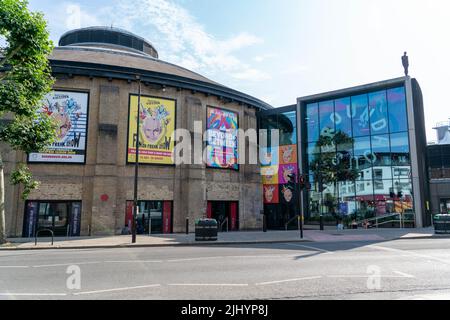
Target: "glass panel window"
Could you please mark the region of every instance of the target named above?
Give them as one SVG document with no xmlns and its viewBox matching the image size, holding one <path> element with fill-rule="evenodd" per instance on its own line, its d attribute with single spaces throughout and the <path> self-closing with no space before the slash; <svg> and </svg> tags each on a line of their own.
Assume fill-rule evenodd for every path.
<svg viewBox="0 0 450 320">
<path fill-rule="evenodd" d="M 335 132 L 334 117 L 334 102 L 332 101 L 328 101 L 326 102 L 322 102 L 319 104 L 320 126 L 320 135 L 323 136 L 334 136 Z"/>
<path fill-rule="evenodd" d="M 410 163 L 409 137 L 407 132 L 391 134 L 391 145 L 392 159 L 393 165 L 399 166 L 404 165 L 409 165 Z"/>
<path fill-rule="evenodd" d="M 370 171 L 372 166 L 372 162 L 375 161 L 375 157 L 372 152 L 371 147 L 371 141 L 370 137 L 364 137 L 360 138 L 356 138 L 354 145 L 354 159 L 353 164 L 360 173 L 359 179 L 362 180 L 366 179 L 367 180 L 372 178 L 366 174 L 368 173 L 364 171 Z"/>
<path fill-rule="evenodd" d="M 350 98 L 340 99 L 335 101 L 335 109 L 334 120 L 336 128 L 336 132 L 341 132 L 345 134 L 350 137 L 352 136 L 352 126 L 351 107 L 351 103 Z"/>
<path fill-rule="evenodd" d="M 374 165 L 377 166 L 388 166 L 391 164 L 390 147 L 390 136 L 388 135 L 381 135 L 379 136 L 372 136 L 371 138 L 373 155 L 375 155 L 376 159 Z"/>
<path fill-rule="evenodd" d="M 387 102 L 386 91 L 382 91 L 378 92 L 369 94 L 369 110 L 371 126 L 371 134 L 374 135 L 386 134 L 389 133 L 389 122 Z"/>
<path fill-rule="evenodd" d="M 296 111 L 290 112 L 279 115 L 278 120 L 278 126 L 280 130 L 280 145 L 292 145 L 297 143 L 297 132 L 296 127 L 297 129 L 296 118 Z"/>
<path fill-rule="evenodd" d="M 319 117 L 318 104 L 316 103 L 314 104 L 308 104 L 306 107 L 306 119 L 305 119 L 307 131 L 307 141 L 310 142 L 317 141 L 319 137 Z"/>
<path fill-rule="evenodd" d="M 356 137 L 362 136 L 366 136 L 370 135 L 370 121 L 368 104 L 367 95 L 362 95 L 358 96 L 352 97 L 352 107 L 351 109 L 352 113 L 353 131 L 353 135 Z"/>
<path fill-rule="evenodd" d="M 387 91 L 388 104 L 389 114 L 389 124 L 391 133 L 406 131 L 408 130 L 407 112 L 406 105 L 406 99 L 404 86 L 399 88 L 391 89 Z"/>
</svg>

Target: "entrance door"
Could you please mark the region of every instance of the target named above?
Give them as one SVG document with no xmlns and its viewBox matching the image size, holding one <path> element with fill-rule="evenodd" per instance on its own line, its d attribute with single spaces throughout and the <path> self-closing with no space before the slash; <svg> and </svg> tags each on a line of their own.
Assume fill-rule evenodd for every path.
<svg viewBox="0 0 450 320">
<path fill-rule="evenodd" d="M 37 231 L 43 229 L 48 229 L 53 231 L 55 236 L 80 236 L 81 214 L 81 202 L 35 201 L 27 202 L 24 222 L 23 237 L 33 237 Z M 48 234 L 44 234 L 44 236 L 48 236 Z"/>
<path fill-rule="evenodd" d="M 139 209 L 136 224 L 137 234 L 149 234 L 151 229 L 151 234 L 169 234 L 173 232 L 173 218 L 172 201 L 139 201 L 138 204 Z M 131 230 L 133 218 L 133 201 L 127 201 L 125 219 L 125 226 L 128 226 Z"/>
<path fill-rule="evenodd" d="M 208 204 L 208 212 L 207 216 L 218 221 L 219 225 L 219 229 L 223 224 L 224 232 L 227 227 L 226 219 L 228 219 L 228 231 L 239 231 L 239 221 L 238 202 L 214 201 L 209 201 Z"/>
</svg>

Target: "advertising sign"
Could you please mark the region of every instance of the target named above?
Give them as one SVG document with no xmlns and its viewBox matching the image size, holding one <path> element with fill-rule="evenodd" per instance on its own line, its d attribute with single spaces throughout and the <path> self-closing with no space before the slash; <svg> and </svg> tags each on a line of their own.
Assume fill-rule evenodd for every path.
<svg viewBox="0 0 450 320">
<path fill-rule="evenodd" d="M 280 163 L 278 162 L 279 148 L 277 147 L 265 148 L 261 147 L 260 150 L 260 160 L 261 166 L 270 166 L 277 165 Z"/>
<path fill-rule="evenodd" d="M 81 203 L 77 202 L 79 203 L 73 203 L 72 206 L 72 211 L 70 223 L 70 234 L 75 237 L 80 236 L 81 226 L 81 211 L 82 213 L 81 207 Z"/>
<path fill-rule="evenodd" d="M 290 145 L 286 146 L 281 146 L 280 149 L 280 164 L 296 164 L 297 162 L 297 146 L 295 145 Z"/>
<path fill-rule="evenodd" d="M 207 110 L 207 156 L 207 167 L 239 170 L 238 159 L 238 114 L 234 112 L 216 108 L 208 107 Z"/>
<path fill-rule="evenodd" d="M 279 168 L 279 184 L 285 184 L 289 183 L 291 179 L 290 178 L 289 176 L 294 175 L 295 175 L 296 179 L 297 180 L 298 174 L 298 169 L 297 165 L 291 164 L 287 165 L 280 165 Z M 298 182 L 296 181 L 294 181 L 294 182 Z"/>
<path fill-rule="evenodd" d="M 175 130 L 176 112 L 176 101 L 167 99 L 141 96 L 141 105 L 140 120 L 141 122 L 139 134 L 139 163 L 145 164 L 174 165 L 173 153 L 176 142 L 171 138 Z M 130 95 L 130 102 L 128 144 L 128 150 L 127 159 L 128 163 L 135 163 L 136 159 L 137 127 L 138 95 Z"/>
<path fill-rule="evenodd" d="M 265 185 L 263 186 L 264 200 L 264 204 L 278 204 L 279 202 L 279 187 L 276 183 L 275 185 Z"/>
<path fill-rule="evenodd" d="M 26 211 L 23 232 L 22 236 L 25 237 L 30 238 L 35 236 L 38 214 L 38 203 L 36 202 L 28 202 L 26 207 Z"/>
<path fill-rule="evenodd" d="M 268 167 L 263 167 L 261 168 L 261 172 L 263 183 L 264 184 L 278 184 L 278 177 L 279 167 L 277 166 L 272 166 Z"/>
<path fill-rule="evenodd" d="M 48 94 L 44 100 L 40 109 L 38 112 L 46 114 L 56 122 L 57 128 L 57 137 L 55 142 L 40 153 L 30 153 L 28 159 L 29 163 L 65 163 L 84 164 L 86 156 L 87 130 L 88 126 L 88 104 L 89 97 L 88 93 L 63 91 L 55 91 Z"/>
</svg>

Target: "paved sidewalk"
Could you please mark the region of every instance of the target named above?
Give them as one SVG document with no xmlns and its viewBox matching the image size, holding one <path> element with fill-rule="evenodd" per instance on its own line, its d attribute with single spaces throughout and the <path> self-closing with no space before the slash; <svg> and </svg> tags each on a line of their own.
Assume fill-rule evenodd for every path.
<svg viewBox="0 0 450 320">
<path fill-rule="evenodd" d="M 392 229 L 346 230 L 340 231 L 328 229 L 324 231 L 312 230 L 305 230 L 304 239 L 300 239 L 299 231 L 270 231 L 266 233 L 262 232 L 241 232 L 219 233 L 219 237 L 218 241 L 212 242 L 195 242 L 195 234 L 180 234 L 164 235 L 142 236 L 137 236 L 137 244 L 131 244 L 131 236 L 88 237 L 74 238 L 55 238 L 55 242 L 52 247 L 50 238 L 40 238 L 36 247 L 33 239 L 23 238 L 9 239 L 10 243 L 4 246 L 0 246 L 0 250 L 22 250 L 45 249 L 78 249 L 101 248 L 140 247 L 175 246 L 208 245 L 243 244 L 274 243 L 293 242 L 333 242 L 356 241 L 385 241 L 397 239 L 436 238 L 447 237 L 445 236 L 434 235 L 434 228 L 424 228 L 422 229 Z"/>
</svg>

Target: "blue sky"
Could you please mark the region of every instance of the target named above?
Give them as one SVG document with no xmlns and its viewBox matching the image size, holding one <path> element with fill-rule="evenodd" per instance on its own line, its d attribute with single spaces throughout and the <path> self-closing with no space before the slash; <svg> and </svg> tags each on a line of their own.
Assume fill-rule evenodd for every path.
<svg viewBox="0 0 450 320">
<path fill-rule="evenodd" d="M 161 59 L 187 67 L 225 85 L 252 95 L 268 102 L 276 107 L 294 104 L 297 97 L 403 76 L 403 71 L 400 58 L 404 51 L 408 51 L 411 66 L 410 74 L 418 79 L 424 92 L 428 140 L 435 140 L 433 126 L 438 122 L 447 120 L 450 116 L 450 105 L 445 97 L 448 91 L 447 76 L 450 72 L 450 41 L 448 35 L 450 28 L 450 0 L 421 1 L 417 0 L 206 0 L 82 0 L 76 1 L 30 0 L 30 8 L 45 13 L 53 39 L 56 43 L 60 35 L 70 29 L 95 25 L 111 25 L 127 29 L 151 41 L 159 51 Z"/>
</svg>

